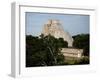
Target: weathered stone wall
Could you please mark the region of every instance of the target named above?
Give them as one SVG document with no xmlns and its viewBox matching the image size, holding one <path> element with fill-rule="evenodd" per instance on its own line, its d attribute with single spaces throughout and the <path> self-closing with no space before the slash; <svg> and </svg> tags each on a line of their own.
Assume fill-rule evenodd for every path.
<svg viewBox="0 0 100 80">
<path fill-rule="evenodd" d="M 81 58 L 82 57 L 83 49 L 79 49 L 71 48 L 62 48 L 61 53 L 66 57 L 76 57 Z"/>
</svg>

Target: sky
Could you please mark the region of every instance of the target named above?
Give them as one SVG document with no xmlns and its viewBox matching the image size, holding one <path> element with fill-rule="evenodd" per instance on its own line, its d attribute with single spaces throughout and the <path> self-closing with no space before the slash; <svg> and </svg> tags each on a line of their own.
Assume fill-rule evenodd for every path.
<svg viewBox="0 0 100 80">
<path fill-rule="evenodd" d="M 82 15 L 76 14 L 78 15 L 74 14 L 63 14 L 55 13 L 57 14 L 53 13 L 52 14 L 50 13 L 40 13 L 36 12 L 38 13 L 30 12 L 26 12 L 25 15 L 25 21 L 26 19 L 25 23 L 26 31 L 26 35 L 30 35 L 37 36 L 41 34 L 43 28 L 45 23 L 48 23 L 46 22 L 50 19 L 55 19 L 60 20 L 61 23 L 64 30 L 64 31 L 69 32 L 69 33 L 71 36 L 79 34 L 85 34 L 89 33 L 89 15 Z"/>
</svg>

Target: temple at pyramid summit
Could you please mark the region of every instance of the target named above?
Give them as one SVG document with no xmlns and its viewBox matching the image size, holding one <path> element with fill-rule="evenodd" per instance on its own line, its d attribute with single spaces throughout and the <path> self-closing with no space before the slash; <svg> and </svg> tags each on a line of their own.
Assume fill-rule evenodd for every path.
<svg viewBox="0 0 100 80">
<path fill-rule="evenodd" d="M 72 47 L 73 41 L 73 39 L 71 35 L 67 32 L 65 32 L 61 23 L 59 20 L 55 20 L 49 19 L 51 20 L 48 20 L 46 24 L 45 23 L 42 31 L 42 34 L 46 35 L 45 36 L 50 34 L 51 35 L 55 37 L 56 38 L 62 38 L 66 41 L 68 42 L 68 46 L 71 47 Z"/>
</svg>

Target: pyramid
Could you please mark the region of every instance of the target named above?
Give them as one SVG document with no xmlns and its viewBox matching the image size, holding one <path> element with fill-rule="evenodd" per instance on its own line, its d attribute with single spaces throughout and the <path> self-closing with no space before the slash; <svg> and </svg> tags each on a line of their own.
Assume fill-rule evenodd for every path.
<svg viewBox="0 0 100 80">
<path fill-rule="evenodd" d="M 45 23 L 42 31 L 42 35 L 43 33 L 45 37 L 46 36 L 50 34 L 51 35 L 55 37 L 56 38 L 63 38 L 65 42 L 66 40 L 68 42 L 68 46 L 71 47 L 72 47 L 73 41 L 73 39 L 71 35 L 67 32 L 65 32 L 62 26 L 62 25 L 59 20 L 54 20 L 50 19 L 52 20 L 48 20 L 46 24 Z"/>
</svg>

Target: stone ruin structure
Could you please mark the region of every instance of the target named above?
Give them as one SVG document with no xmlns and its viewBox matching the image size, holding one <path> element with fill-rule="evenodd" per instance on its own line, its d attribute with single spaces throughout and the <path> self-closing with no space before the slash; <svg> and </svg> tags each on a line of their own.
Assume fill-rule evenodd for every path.
<svg viewBox="0 0 100 80">
<path fill-rule="evenodd" d="M 66 57 L 74 57 L 81 58 L 82 57 L 83 49 L 79 49 L 71 48 L 62 48 L 61 53 L 62 51 L 62 54 Z"/>
<path fill-rule="evenodd" d="M 68 48 L 62 48 L 61 53 L 62 51 L 62 54 L 66 57 L 74 57 L 81 58 L 82 57 L 83 49 L 77 49 L 73 48 L 73 44 L 72 46 L 73 42 L 73 39 L 71 35 L 67 32 L 65 32 L 62 26 L 62 25 L 59 20 L 48 20 L 46 24 L 45 23 L 42 31 L 42 35 L 43 33 L 45 37 L 46 36 L 50 34 L 51 35 L 55 37 L 56 38 L 62 38 L 66 41 L 68 42 Z M 71 48 L 70 49 L 70 47 L 71 47 Z"/>
<path fill-rule="evenodd" d="M 45 24 L 44 25 L 43 29 L 42 34 L 46 35 L 45 36 L 50 34 L 51 35 L 55 37 L 56 38 L 62 38 L 66 41 L 68 42 L 68 46 L 71 47 L 72 47 L 73 39 L 71 35 L 67 32 L 65 32 L 62 26 L 62 25 L 59 20 L 47 20 L 49 21 Z"/>
</svg>

